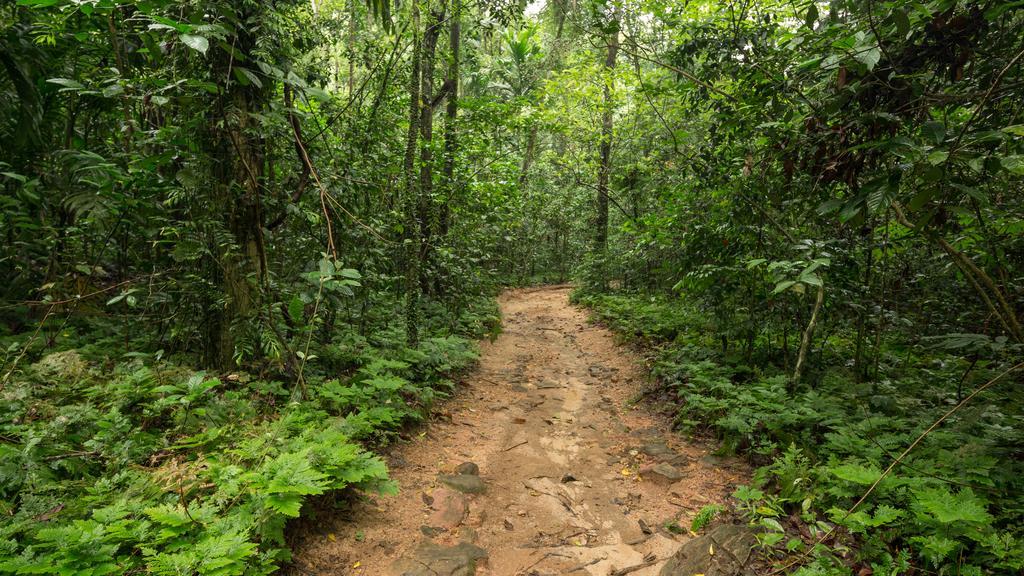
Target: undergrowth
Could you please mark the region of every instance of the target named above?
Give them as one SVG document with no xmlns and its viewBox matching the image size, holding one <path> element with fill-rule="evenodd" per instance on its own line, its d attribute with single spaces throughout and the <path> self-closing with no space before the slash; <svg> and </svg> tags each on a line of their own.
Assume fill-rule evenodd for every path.
<svg viewBox="0 0 1024 576">
<path fill-rule="evenodd" d="M 475 338 L 497 331 L 498 317 L 493 299 L 481 298 L 449 325 L 438 323 L 416 349 L 405 347 L 401 325 L 360 332 L 348 324 L 339 328 L 329 343 L 311 348 L 304 387 L 243 372 L 216 374 L 192 371 L 184 363 L 161 358 L 162 354 L 130 352 L 113 361 L 111 347 L 96 346 L 85 323 L 64 329 L 82 334 L 76 349 L 74 336 L 61 339 L 70 347 L 56 352 L 33 347 L 0 396 L 0 574 L 58 574 L 93 575 L 135 573 L 224 576 L 270 574 L 290 558 L 283 536 L 287 520 L 298 517 L 309 497 L 345 489 L 394 492 L 384 462 L 370 451 L 394 440 L 402 427 L 426 417 L 432 403 L 453 391 L 453 376 L 476 360 Z M 26 342 L 5 342 L 10 351 Z"/>
<path fill-rule="evenodd" d="M 1013 357 L 995 358 L 964 376 L 967 362 L 927 343 L 886 343 L 886 359 L 877 380 L 857 383 L 841 359 L 849 356 L 842 337 L 834 338 L 817 373 L 804 385 L 794 388 L 778 360 L 765 351 L 752 355 L 724 352 L 712 325 L 699 311 L 680 301 L 617 295 L 591 296 L 578 294 L 574 297 L 591 308 L 597 318 L 622 334 L 654 346 L 656 358 L 654 373 L 664 392 L 660 400 L 674 411 L 676 427 L 683 432 L 713 436 L 721 442 L 721 452 L 746 454 L 758 467 L 753 486 L 740 488 L 734 496 L 740 509 L 763 530 L 759 538 L 767 556 L 788 572 L 804 574 L 1014 574 L 1024 568 L 1024 432 L 1024 417 L 1019 389 L 1012 378 L 973 399 L 928 436 L 888 475 L 852 513 L 846 513 L 902 451 L 966 393 L 997 375 Z"/>
</svg>

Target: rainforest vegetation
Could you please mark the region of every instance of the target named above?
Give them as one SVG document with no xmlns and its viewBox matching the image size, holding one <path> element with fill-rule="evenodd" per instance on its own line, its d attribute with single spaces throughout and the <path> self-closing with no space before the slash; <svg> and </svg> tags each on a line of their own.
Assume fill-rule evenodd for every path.
<svg viewBox="0 0 1024 576">
<path fill-rule="evenodd" d="M 654 378 L 644 399 L 673 414 L 678 433 L 710 438 L 759 467 L 753 482 L 733 495 L 738 512 L 762 528 L 759 552 L 782 574 L 1020 574 L 1024 561 L 1024 2 L 1004 0 L 547 0 L 526 4 L 517 0 L 6 0 L 0 11 L 0 574 L 257 575 L 289 566 L 288 526 L 314 499 L 341 502 L 353 491 L 395 491 L 379 451 L 424 420 L 476 358 L 476 341 L 501 331 L 494 297 L 503 287 L 572 281 L 577 302 L 651 355 Z"/>
</svg>

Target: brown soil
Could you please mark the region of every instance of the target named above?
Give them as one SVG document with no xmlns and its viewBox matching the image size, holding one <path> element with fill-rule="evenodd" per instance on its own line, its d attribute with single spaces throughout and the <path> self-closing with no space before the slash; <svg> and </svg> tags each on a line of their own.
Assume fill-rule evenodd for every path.
<svg viewBox="0 0 1024 576">
<path fill-rule="evenodd" d="M 495 342 L 483 344 L 479 367 L 463 381 L 460 391 L 415 440 L 396 447 L 389 456 L 391 473 L 402 489 L 398 496 L 366 498 L 344 513 L 306 523 L 290 535 L 296 547 L 293 574 L 340 575 L 389 575 L 396 560 L 411 557 L 425 539 L 444 545 L 473 541 L 490 555 L 477 573 L 496 576 L 566 574 L 608 576 L 617 570 L 651 564 L 629 573 L 638 576 L 656 575 L 664 561 L 689 537 L 665 526 L 689 527 L 691 518 L 706 504 L 725 501 L 736 485 L 745 482 L 749 471 L 738 461 L 709 457 L 707 446 L 686 442 L 671 432 L 667 421 L 642 404 L 632 405 L 647 376 L 638 356 L 617 344 L 609 330 L 588 324 L 585 312 L 568 304 L 568 287 L 508 291 L 500 298 L 505 330 Z M 488 492 L 468 497 L 468 515 L 461 525 L 428 537 L 422 529 L 431 522 L 431 495 L 440 489 L 437 474 L 449 474 L 462 462 L 477 463 Z M 657 460 L 672 464 L 684 477 L 674 483 L 641 469 Z"/>
</svg>

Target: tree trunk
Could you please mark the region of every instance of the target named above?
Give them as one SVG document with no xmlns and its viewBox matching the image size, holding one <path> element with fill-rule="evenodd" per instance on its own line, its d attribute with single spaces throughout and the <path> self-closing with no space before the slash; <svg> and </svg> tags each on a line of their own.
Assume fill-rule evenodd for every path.
<svg viewBox="0 0 1024 576">
<path fill-rule="evenodd" d="M 449 204 L 453 199 L 456 190 L 455 175 L 455 165 L 458 146 L 457 116 L 458 112 L 460 48 L 461 22 L 461 5 L 457 0 L 453 0 L 449 36 L 450 58 L 446 81 L 449 87 L 448 99 L 446 104 L 443 178 L 444 194 L 438 210 L 438 218 L 437 235 L 442 238 L 448 235 L 450 213 Z"/>
<path fill-rule="evenodd" d="M 801 378 L 804 370 L 807 357 L 811 345 L 819 314 L 824 298 L 824 288 L 822 283 L 818 288 L 815 304 L 810 319 L 802 337 L 801 344 L 795 367 L 791 385 L 794 387 L 799 384 Z"/>
<path fill-rule="evenodd" d="M 419 187 L 417 208 L 420 240 L 420 256 L 419 260 L 421 293 L 430 292 L 430 263 L 432 259 L 433 189 L 433 129 L 434 69 L 437 45 L 445 12 L 443 5 L 431 13 L 431 20 L 425 31 L 421 51 L 420 119 L 419 124 L 420 135 L 419 178 Z"/>
<path fill-rule="evenodd" d="M 251 318 L 258 307 L 265 271 L 265 256 L 262 232 L 262 218 L 260 197 L 264 163 L 263 144 L 255 134 L 252 115 L 262 112 L 266 105 L 266 90 L 253 85 L 244 86 L 231 81 L 210 123 L 209 150 L 213 162 L 213 206 L 226 210 L 224 226 L 232 235 L 234 245 L 226 248 L 217 246 L 219 272 L 225 301 L 223 307 L 210 307 L 208 322 L 207 365 L 228 371 L 234 368 L 238 326 Z M 241 53 L 248 54 L 255 46 L 255 37 L 241 30 L 235 44 Z M 218 66 L 226 71 L 232 63 L 226 57 Z"/>
<path fill-rule="evenodd" d="M 518 181 L 518 189 L 521 193 L 527 185 L 529 172 L 534 158 L 538 128 L 536 124 L 531 124 L 527 136 L 526 148 L 521 166 L 520 175 Z"/>
<path fill-rule="evenodd" d="M 605 63 L 606 72 L 609 76 L 605 81 L 603 90 L 604 100 L 604 108 L 602 114 L 602 127 L 599 153 L 600 155 L 597 189 L 594 247 L 595 255 L 601 258 L 606 251 L 608 234 L 609 185 L 613 129 L 613 93 L 612 89 L 614 82 L 612 75 L 615 67 L 619 45 L 618 15 L 616 15 L 614 31 L 609 35 L 607 42 L 607 53 Z"/>
<path fill-rule="evenodd" d="M 356 30 L 356 4 L 355 0 L 350 0 L 349 5 L 348 40 L 348 74 L 347 81 L 348 95 L 351 100 L 353 96 L 355 84 L 354 80 L 355 72 L 356 48 L 355 44 Z"/>
<path fill-rule="evenodd" d="M 420 116 L 420 65 L 421 51 L 418 3 L 413 1 L 411 14 L 413 35 L 409 85 L 409 122 L 403 168 L 404 177 L 405 247 L 405 283 L 406 309 L 405 314 L 407 343 L 412 346 L 418 343 L 419 306 L 420 290 L 419 278 L 420 268 L 420 237 L 417 216 L 417 185 L 415 173 L 415 159 Z"/>
</svg>

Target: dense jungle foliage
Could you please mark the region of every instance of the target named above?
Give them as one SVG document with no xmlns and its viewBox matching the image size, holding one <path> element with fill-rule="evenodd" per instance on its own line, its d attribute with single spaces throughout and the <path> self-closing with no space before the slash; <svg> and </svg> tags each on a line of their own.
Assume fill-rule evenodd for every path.
<svg viewBox="0 0 1024 576">
<path fill-rule="evenodd" d="M 779 574 L 1019 574 L 1024 565 L 1024 96 L 1024 1 L 555 0 L 524 2 L 292 0 L 9 0 L 0 5 L 0 408 L 0 574 L 268 575 L 289 563 L 285 526 L 314 498 L 394 489 L 377 451 L 424 419 L 476 357 L 474 341 L 501 330 L 494 295 L 504 286 L 572 280 L 596 316 L 652 351 L 658 384 L 648 396 L 673 414 L 680 432 L 713 436 L 760 467 L 755 484 L 735 493 L 737 507 L 760 527 L 763 553 Z"/>
</svg>

